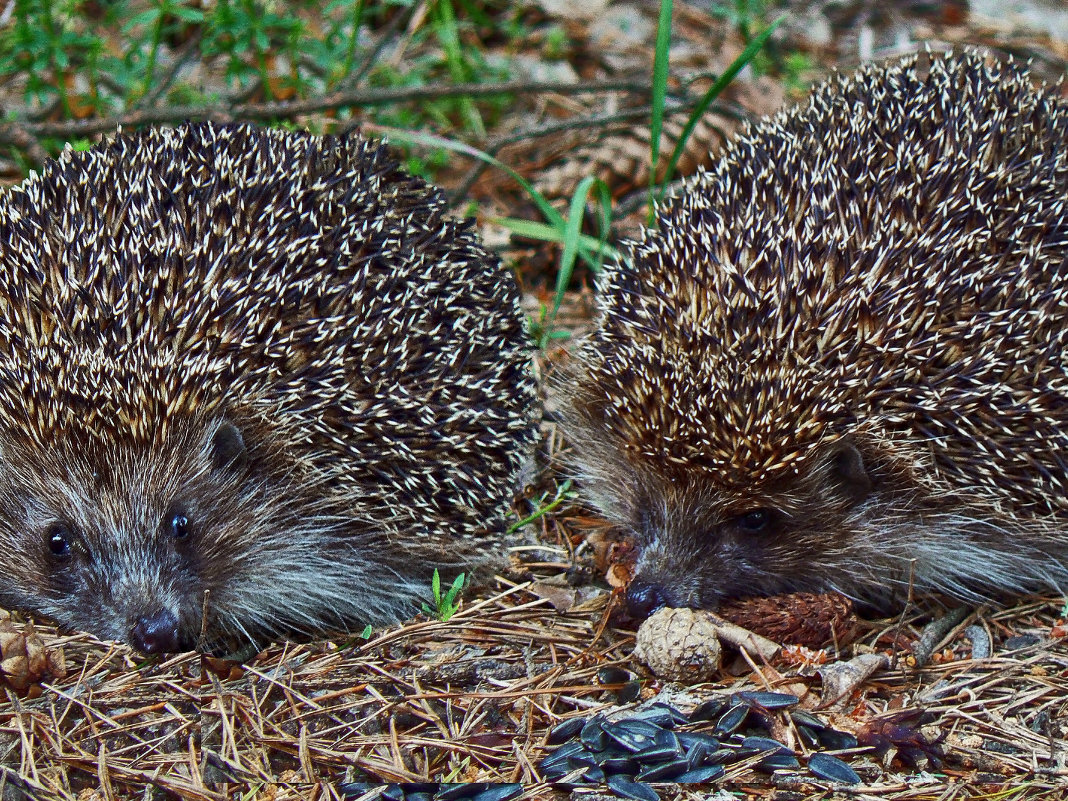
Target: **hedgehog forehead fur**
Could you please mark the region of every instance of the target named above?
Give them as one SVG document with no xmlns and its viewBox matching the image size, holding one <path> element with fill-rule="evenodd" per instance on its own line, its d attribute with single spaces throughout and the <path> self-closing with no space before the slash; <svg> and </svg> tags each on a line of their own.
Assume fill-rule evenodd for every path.
<svg viewBox="0 0 1068 801">
<path fill-rule="evenodd" d="M 582 351 L 589 382 L 604 391 L 575 394 L 582 415 L 599 417 L 634 461 L 705 476 L 701 480 L 734 492 L 787 479 L 825 443 L 850 434 L 923 439 L 946 472 L 994 491 L 1011 482 L 1019 504 L 1058 509 L 1068 503 L 1065 464 L 1056 446 L 1035 453 L 1027 444 L 1064 442 L 1063 399 L 1068 393 L 1064 360 L 1068 235 L 1068 134 L 1065 110 L 1051 93 L 1034 89 L 1025 71 L 970 53 L 931 61 L 911 59 L 889 67 L 870 66 L 820 85 L 806 104 L 749 128 L 712 170 L 696 177 L 622 263 L 607 270 L 600 285 L 601 325 Z"/>
<path fill-rule="evenodd" d="M 0 598 L 64 619 L 80 599 L 41 587 L 40 569 L 19 554 L 48 547 L 40 529 L 48 514 L 65 518 L 75 534 L 93 539 L 84 552 L 111 548 L 116 560 L 108 593 L 131 576 L 117 575 L 145 542 L 168 548 L 156 531 L 175 494 L 213 525 L 200 528 L 183 567 L 190 588 L 178 612 L 183 637 L 200 629 L 198 592 L 211 589 L 222 627 L 241 633 L 351 625 L 403 615 L 433 566 L 466 564 L 503 530 L 507 502 L 536 434 L 536 393 L 516 287 L 508 270 L 479 244 L 471 223 L 448 218 L 443 193 L 402 172 L 381 146 L 355 135 L 336 138 L 234 125 L 189 124 L 125 135 L 84 152 L 68 151 L 0 199 L 0 550 L 11 555 L 19 581 Z M 231 438 L 251 456 L 239 479 L 212 468 L 213 438 L 231 424 Z M 131 620 L 117 614 L 107 636 L 127 640 Z"/>
</svg>

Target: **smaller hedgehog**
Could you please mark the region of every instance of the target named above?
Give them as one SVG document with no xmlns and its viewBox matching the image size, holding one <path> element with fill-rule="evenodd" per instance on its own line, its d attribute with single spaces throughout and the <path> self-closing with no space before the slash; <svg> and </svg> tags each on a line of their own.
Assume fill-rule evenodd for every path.
<svg viewBox="0 0 1068 801">
<path fill-rule="evenodd" d="M 237 125 L 194 124 L 124 136 L 85 152 L 66 152 L 37 175 L 0 196 L 0 486 L 0 603 L 46 615 L 65 625 L 155 653 L 191 648 L 205 630 L 208 644 L 350 627 L 408 616 L 436 568 L 455 570 L 484 559 L 503 530 L 509 500 L 536 434 L 536 392 L 514 278 L 477 241 L 470 224 L 448 219 L 441 192 L 401 172 L 382 147 L 358 137 L 324 138 Z"/>
<path fill-rule="evenodd" d="M 833 590 L 882 608 L 898 602 L 910 587 L 971 599 L 1068 585 L 1068 326 L 1068 114 L 1054 92 L 1034 89 L 1025 70 L 967 54 L 934 59 L 926 55 L 832 79 L 814 90 L 808 104 L 756 125 L 732 144 L 712 171 L 698 176 L 600 284 L 601 318 L 562 389 L 568 394 L 565 426 L 585 488 L 605 515 L 631 532 L 640 552 L 627 599 L 637 615 L 662 606 L 714 607 L 724 597 Z"/>
</svg>

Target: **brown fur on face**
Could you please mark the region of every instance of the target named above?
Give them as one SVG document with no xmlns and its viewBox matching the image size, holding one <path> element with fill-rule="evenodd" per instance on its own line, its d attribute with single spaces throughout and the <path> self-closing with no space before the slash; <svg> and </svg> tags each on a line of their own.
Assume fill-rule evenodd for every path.
<svg viewBox="0 0 1068 801">
<path fill-rule="evenodd" d="M 917 592 L 939 591 L 975 600 L 1056 585 L 1067 577 L 1061 559 L 1067 544 L 1051 519 L 1049 528 L 1007 520 L 983 498 L 972 498 L 924 479 L 931 472 L 921 451 L 916 461 L 880 456 L 878 443 L 844 439 L 815 448 L 793 478 L 752 484 L 743 492 L 721 485 L 706 471 L 666 469 L 630 461 L 623 448 L 610 458 L 587 437 L 581 459 L 585 465 L 611 465 L 611 470 L 585 472 L 583 485 L 590 497 L 629 533 L 639 551 L 632 587 L 658 595 L 657 605 L 714 609 L 723 599 L 794 592 L 838 592 L 884 611 L 904 600 L 910 586 Z"/>
</svg>

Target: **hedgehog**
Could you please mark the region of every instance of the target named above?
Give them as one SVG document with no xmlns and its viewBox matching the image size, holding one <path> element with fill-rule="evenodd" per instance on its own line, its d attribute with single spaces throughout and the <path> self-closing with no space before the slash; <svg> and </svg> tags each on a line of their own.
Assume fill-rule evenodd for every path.
<svg viewBox="0 0 1068 801">
<path fill-rule="evenodd" d="M 458 570 L 492 555 L 536 432 L 536 386 L 514 278 L 478 241 L 470 222 L 450 219 L 442 192 L 402 171 L 382 145 L 358 136 L 321 137 L 243 125 L 190 124 L 124 135 L 80 153 L 70 150 L 0 198 L 0 564 L 0 602 L 151 654 L 188 649 L 206 643 L 262 643 L 269 638 L 341 630 L 411 616 L 435 569 Z"/>
<path fill-rule="evenodd" d="M 968 602 L 1067 586 L 1068 564 L 1068 367 L 1068 112 L 1052 89 L 1034 87 L 1025 68 L 972 52 L 925 54 L 827 79 L 802 105 L 752 125 L 731 144 L 713 168 L 688 180 L 679 196 L 658 212 L 657 221 L 599 278 L 599 320 L 562 381 L 564 429 L 574 447 L 575 472 L 593 505 L 634 540 L 637 557 L 626 598 L 631 611 L 641 617 L 661 606 L 715 608 L 722 599 L 806 591 L 842 593 L 872 610 L 894 608 L 914 592 L 943 594 Z"/>
</svg>

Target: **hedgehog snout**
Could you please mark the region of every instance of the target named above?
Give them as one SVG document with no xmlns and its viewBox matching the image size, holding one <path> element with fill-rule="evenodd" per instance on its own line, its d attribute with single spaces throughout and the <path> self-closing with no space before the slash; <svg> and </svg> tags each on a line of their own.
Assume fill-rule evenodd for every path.
<svg viewBox="0 0 1068 801">
<path fill-rule="evenodd" d="M 175 652 L 179 650 L 179 623 L 176 615 L 168 609 L 162 608 L 154 612 L 140 616 L 130 632 L 129 641 L 136 649 L 147 654 Z"/>
<path fill-rule="evenodd" d="M 628 613 L 634 618 L 643 619 L 648 617 L 659 609 L 667 605 L 662 588 L 653 583 L 636 578 L 627 587 L 625 599 Z"/>
</svg>

